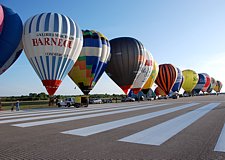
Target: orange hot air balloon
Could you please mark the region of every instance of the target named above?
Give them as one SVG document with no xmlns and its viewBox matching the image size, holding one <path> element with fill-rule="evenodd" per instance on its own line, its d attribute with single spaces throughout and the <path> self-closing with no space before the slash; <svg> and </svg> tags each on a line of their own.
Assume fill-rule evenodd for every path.
<svg viewBox="0 0 225 160">
<path fill-rule="evenodd" d="M 166 93 L 159 87 L 157 87 L 154 92 L 156 92 L 154 93 L 158 96 L 161 95 L 162 96 L 166 96 Z"/>
<path fill-rule="evenodd" d="M 157 77 L 155 81 L 155 82 L 165 93 L 167 95 L 169 94 L 177 78 L 177 71 L 176 67 L 175 67 L 171 64 L 163 64 L 159 65 L 159 72 Z"/>
</svg>

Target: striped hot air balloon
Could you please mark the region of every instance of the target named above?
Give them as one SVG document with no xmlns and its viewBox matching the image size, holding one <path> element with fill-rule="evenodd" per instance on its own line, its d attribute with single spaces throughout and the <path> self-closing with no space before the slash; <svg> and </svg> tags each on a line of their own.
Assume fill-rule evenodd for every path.
<svg viewBox="0 0 225 160">
<path fill-rule="evenodd" d="M 202 92 L 206 92 L 211 82 L 211 77 L 206 73 L 202 73 L 200 74 L 204 74 L 206 78 L 206 82 L 202 89 Z"/>
<path fill-rule="evenodd" d="M 159 72 L 157 77 L 155 81 L 155 82 L 165 93 L 167 95 L 169 94 L 177 78 L 177 69 L 171 64 L 163 64 L 159 65 Z"/>
<path fill-rule="evenodd" d="M 184 80 L 184 78 L 182 72 L 179 68 L 176 67 L 177 71 L 178 71 L 177 78 L 175 82 L 175 83 L 172 88 L 172 92 L 179 92 L 181 88 L 182 84 Z"/>
<path fill-rule="evenodd" d="M 204 86 L 206 82 L 206 76 L 203 74 L 198 74 L 199 78 L 198 82 L 193 90 L 193 92 L 198 94 L 202 89 Z"/>
<path fill-rule="evenodd" d="M 151 74 L 153 67 L 153 58 L 150 52 L 145 49 L 145 51 L 144 58 L 145 58 L 143 62 L 144 62 L 142 67 L 140 67 L 139 72 L 136 77 L 133 84 L 132 89 L 132 90 L 134 94 L 138 94 L 138 93 L 142 88 L 148 79 Z"/>
<path fill-rule="evenodd" d="M 211 78 L 211 79 L 209 87 L 207 88 L 207 92 L 210 93 L 211 93 L 214 88 L 216 85 L 217 84 L 215 79 L 212 77 Z"/>
<path fill-rule="evenodd" d="M 32 17 L 25 22 L 24 29 L 24 33 L 23 40 L 25 52 L 28 59 L 50 95 L 54 95 L 55 92 L 61 83 L 64 78 L 72 68 L 78 57 L 82 48 L 83 42 L 83 38 L 82 33 L 77 24 L 73 20 L 66 16 L 61 14 L 55 13 L 43 13 Z"/>
<path fill-rule="evenodd" d="M 3 28 L 4 14 L 3 9 L 1 4 L 0 7 L 0 35 L 1 33 Z"/>
<path fill-rule="evenodd" d="M 156 87 L 154 93 L 155 91 L 156 96 L 161 96 L 159 95 L 163 96 L 166 96 L 167 95 L 160 87 Z"/>
<path fill-rule="evenodd" d="M 23 49 L 22 42 L 21 42 L 23 30 L 23 24 L 18 14 L 11 10 L 11 9 L 4 6 L 0 6 L 0 16 L 2 13 L 2 9 L 4 13 L 4 27 L 2 29 L 0 26 L 1 31 L 2 31 L 0 35 L 0 49 L 1 53 L 0 60 L 0 75 L 4 73 L 17 59 L 20 55 Z M 1 20 L 3 17 L 1 17 L 0 20 L 1 22 Z"/>
<path fill-rule="evenodd" d="M 87 95 L 93 88 L 103 73 L 109 60 L 110 56 L 110 46 L 108 41 L 106 37 L 102 34 L 98 32 L 91 30 L 86 30 L 84 31 L 83 32 L 83 39 L 84 39 L 83 43 L 83 47 L 80 55 L 77 61 L 69 73 L 69 77 L 74 81 L 85 95 Z"/>
<path fill-rule="evenodd" d="M 130 89 L 131 89 L 134 81 L 135 80 L 139 70 L 143 65 L 145 63 L 144 59 L 144 55 L 145 53 L 143 44 L 139 41 L 133 38 L 129 37 L 119 37 L 121 38 L 117 38 L 110 40 L 111 52 L 111 59 L 106 69 L 106 72 L 111 79 L 123 90 L 125 94 L 128 94 Z"/>
</svg>

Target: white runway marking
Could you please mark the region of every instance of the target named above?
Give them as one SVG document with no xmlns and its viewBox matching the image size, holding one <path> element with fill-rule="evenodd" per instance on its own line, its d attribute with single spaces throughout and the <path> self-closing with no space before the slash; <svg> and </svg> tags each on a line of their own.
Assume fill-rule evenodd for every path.
<svg viewBox="0 0 225 160">
<path fill-rule="evenodd" d="M 12 119 L 2 120 L 1 119 L 0 124 L 7 123 L 17 122 L 26 121 L 42 119 L 54 118 L 61 117 L 72 116 L 85 114 L 90 113 L 95 113 L 99 112 L 110 111 L 122 109 L 133 108 L 141 108 L 147 105 L 141 105 L 137 106 L 137 105 L 133 107 L 127 106 L 129 107 L 121 107 L 123 108 L 119 107 L 120 108 L 116 107 L 112 108 L 113 107 L 108 108 L 98 109 L 90 109 L 83 112 L 77 112 L 67 113 L 51 115 L 46 116 L 30 117 L 26 118 Z M 151 106 L 152 105 L 148 105 L 147 107 Z"/>
<path fill-rule="evenodd" d="M 125 112 L 141 110 L 146 109 L 158 107 L 167 105 L 171 105 L 171 103 L 166 103 L 168 104 L 149 105 L 144 107 L 136 107 L 138 106 L 132 107 L 126 107 L 122 108 L 125 110 L 112 109 L 104 110 L 102 111 L 108 111 L 106 112 L 100 113 L 87 115 L 83 115 L 74 117 L 61 118 L 57 119 L 45 120 L 41 121 L 31 122 L 18 124 L 14 124 L 11 126 L 24 127 L 29 127 L 43 125 L 56 123 L 70 121 L 74 120 L 78 120 L 87 118 L 91 118 L 96 117 L 110 115 L 120 113 L 125 113 Z M 99 109 L 98 111 L 94 111 L 86 112 L 87 113 L 91 113 L 100 112 Z M 125 109 L 125 108 L 129 108 L 130 109 Z M 114 111 L 115 110 L 117 111 Z M 112 112 L 109 112 L 110 111 Z"/>
<path fill-rule="evenodd" d="M 111 106 L 102 106 L 100 107 L 83 108 L 79 108 L 73 109 L 74 108 L 69 109 L 57 110 L 49 110 L 48 112 L 46 111 L 43 113 L 42 111 L 36 112 L 28 112 L 21 114 L 17 115 L 19 114 L 15 114 L 4 116 L 0 116 L 0 121 L 1 119 L 18 118 L 24 117 L 39 116 L 55 114 L 58 114 L 70 112 L 71 114 L 71 112 L 75 113 L 73 112 L 78 112 L 80 113 L 84 111 L 98 110 L 103 109 L 109 109 L 113 107 Z M 112 108 L 119 108 L 121 107 L 126 108 L 123 106 L 128 106 L 126 105 L 118 105 L 120 106 L 116 106 Z M 141 104 L 141 105 L 138 106 L 143 106 L 145 104 Z M 129 105 L 132 106 L 137 106 L 139 105 Z M 13 122 L 18 122 L 16 121 L 10 121 Z M 6 122 L 8 123 L 7 120 Z M 3 121 L 2 123 L 4 123 Z"/>
<path fill-rule="evenodd" d="M 204 106 L 200 108 L 180 116 L 167 121 L 158 125 L 154 126 L 150 128 L 137 133 L 121 139 L 119 141 L 135 143 L 141 144 L 154 145 L 160 145 L 181 131 L 209 112 L 213 109 L 217 107 L 220 103 L 211 103 L 209 104 Z"/>
<path fill-rule="evenodd" d="M 225 123 L 224 126 L 222 130 L 216 145 L 214 149 L 214 151 L 223 152 L 225 152 Z"/>
<path fill-rule="evenodd" d="M 150 113 L 138 116 L 127 118 L 120 120 L 109 122 L 92 126 L 88 127 L 81 128 L 67 131 L 61 132 L 61 133 L 65 134 L 78 135 L 83 136 L 87 136 L 102 132 L 116 128 L 124 126 L 135 123 L 149 119 L 163 115 L 173 112 L 183 109 L 191 107 L 198 104 L 199 103 L 189 103 L 191 104 L 187 104 L 180 106 L 163 110 Z"/>
<path fill-rule="evenodd" d="M 14 112 L 8 111 L 2 111 L 6 113 L 4 113 L 0 114 L 0 119 L 6 119 L 6 117 L 8 118 L 8 116 L 17 117 L 19 117 L 19 115 L 26 115 L 37 114 L 44 115 L 46 114 L 56 112 L 54 113 L 60 112 L 58 113 L 62 112 L 85 111 L 95 109 L 100 109 L 121 107 L 128 106 L 134 106 L 143 105 L 147 105 L 146 103 L 137 103 L 139 104 L 135 103 L 130 104 L 128 103 L 109 103 L 107 104 L 103 104 L 97 105 L 99 104 L 93 105 L 89 105 L 89 107 L 87 108 L 76 108 L 70 107 L 72 108 L 67 108 L 49 109 L 30 109 L 22 111 L 22 110 L 18 112 L 19 111 L 12 111 Z M 151 104 L 148 103 L 148 105 L 151 105 Z M 27 116 L 23 116 L 25 117 Z M 10 118 L 12 117 L 9 117 Z"/>
</svg>

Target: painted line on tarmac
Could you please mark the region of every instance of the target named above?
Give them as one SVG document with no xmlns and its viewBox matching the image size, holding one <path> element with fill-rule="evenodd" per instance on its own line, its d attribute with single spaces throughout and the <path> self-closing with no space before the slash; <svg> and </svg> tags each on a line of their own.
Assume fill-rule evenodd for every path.
<svg viewBox="0 0 225 160">
<path fill-rule="evenodd" d="M 65 131 L 60 133 L 66 134 L 83 136 L 87 136 L 102 132 L 106 131 L 120 127 L 128 125 L 139 122 L 150 119 L 160 116 L 170 113 L 187 108 L 191 107 L 200 103 L 189 103 L 191 104 L 187 104 L 180 106 L 163 110 L 150 113 L 142 115 L 132 117 L 114 121 L 96 125 L 93 126 L 76 129 Z"/>
<path fill-rule="evenodd" d="M 34 112 L 36 113 L 31 112 L 20 115 L 15 114 L 17 115 L 4 116 L 0 117 L 0 120 L 4 119 L 17 118 L 27 117 L 36 116 L 51 115 L 56 114 L 60 114 L 70 112 L 74 112 L 72 113 L 76 112 L 80 113 L 82 112 L 94 110 L 110 109 L 113 107 L 111 106 L 100 106 L 102 107 L 97 107 L 85 108 L 69 109 L 62 110 L 52 111 L 46 112 L 44 113 L 40 112 L 42 113 L 37 112 L 39 113 Z M 124 106 L 128 106 L 127 105 L 115 106 L 115 104 L 113 108 L 124 108 Z M 138 106 L 147 105 L 147 104 L 140 104 Z M 128 105 L 130 106 L 136 106 L 138 105 Z M 150 105 L 152 104 L 148 104 L 149 105 Z M 5 122 L 7 122 L 6 120 Z M 15 120 L 14 122 L 16 122 Z M 2 123 L 4 123 L 3 121 Z"/>
<path fill-rule="evenodd" d="M 223 152 L 225 152 L 225 123 L 224 125 L 220 135 L 216 145 L 214 149 L 214 151 Z"/>
<path fill-rule="evenodd" d="M 141 108 L 146 106 L 150 106 L 152 105 L 148 105 L 144 104 L 146 105 L 141 105 L 137 106 L 137 105 L 133 107 L 127 106 L 129 107 L 124 107 L 120 108 L 122 107 L 116 108 L 118 107 L 111 108 L 113 107 L 108 108 L 98 109 L 92 109 L 81 112 L 77 112 L 57 114 L 44 116 L 32 117 L 25 118 L 11 119 L 2 120 L 1 119 L 0 124 L 16 122 L 27 121 L 43 119 L 55 118 L 62 117 L 70 116 L 81 115 L 90 113 L 105 112 L 109 111 L 125 109 L 130 108 Z"/>
<path fill-rule="evenodd" d="M 211 103 L 188 113 L 182 115 L 172 119 L 160 124 L 147 129 L 137 133 L 121 139 L 118 141 L 126 142 L 142 144 L 151 145 L 156 145 L 158 146 L 162 144 L 177 134 L 181 131 L 212 110 L 217 107 L 220 103 Z"/>
<path fill-rule="evenodd" d="M 170 105 L 173 103 L 167 103 L 163 104 L 153 105 L 149 105 L 142 107 L 133 107 L 127 106 L 129 107 L 124 107 L 123 110 L 113 109 L 101 110 L 104 111 L 108 111 L 106 112 L 94 114 L 84 115 L 74 117 L 70 117 L 55 119 L 47 120 L 32 122 L 18 124 L 14 124 L 11 126 L 23 127 L 27 127 L 38 126 L 43 125 L 56 123 L 70 121 L 74 120 L 78 120 L 83 119 L 96 117 L 110 115 L 114 114 L 123 113 L 127 112 L 140 110 L 152 108 L 168 105 Z M 89 113 L 101 112 L 100 111 L 100 110 L 96 111 L 90 111 Z M 87 111 L 86 113 L 88 113 Z M 110 111 L 112 112 L 109 112 Z"/>
<path fill-rule="evenodd" d="M 119 107 L 130 106 L 134 106 L 138 104 L 135 103 L 131 104 L 125 103 L 127 104 L 122 103 L 118 104 L 120 103 L 112 103 L 109 105 L 101 104 L 101 106 L 97 104 L 95 105 L 97 106 L 91 105 L 87 108 L 65 108 L 53 109 L 47 110 L 47 109 L 39 111 L 40 110 L 35 111 L 35 109 L 29 109 L 33 111 L 26 110 L 28 111 L 21 111 L 21 109 L 18 113 L 18 111 L 12 112 L 11 113 L 9 112 L 5 114 L 1 114 L 0 117 L 0 119 L 6 119 L 2 117 L 11 116 L 25 115 L 34 113 L 35 114 L 42 113 L 59 112 L 66 111 L 64 112 L 75 111 L 84 111 L 94 109 L 101 109 L 115 107 L 113 108 Z M 147 104 L 145 103 L 138 103 L 142 105 L 145 104 Z M 147 103 L 149 104 L 150 104 L 152 103 Z"/>
</svg>

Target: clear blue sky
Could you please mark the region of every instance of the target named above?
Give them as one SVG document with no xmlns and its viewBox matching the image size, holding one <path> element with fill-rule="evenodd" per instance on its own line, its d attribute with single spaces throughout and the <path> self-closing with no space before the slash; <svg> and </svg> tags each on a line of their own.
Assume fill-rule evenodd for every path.
<svg viewBox="0 0 225 160">
<path fill-rule="evenodd" d="M 74 20 L 79 25 L 81 29 L 93 29 L 101 32 L 110 39 L 123 36 L 128 36 L 133 37 L 141 41 L 147 49 L 151 52 L 153 56 L 159 64 L 166 63 L 171 63 L 182 70 L 187 69 L 191 69 L 199 73 L 204 72 L 225 84 L 225 1 L 223 0 L 115 0 L 111 1 L 99 0 L 62 0 L 55 1 L 39 0 L 35 1 L 31 0 L 0 0 L 2 4 L 12 9 L 20 15 L 23 23 L 31 16 L 44 12 L 57 12 L 68 16 Z M 25 95 L 36 92 L 38 93 L 43 92 L 47 93 L 41 82 L 28 61 L 23 51 L 19 58 L 4 74 L 0 76 L 0 96 L 21 95 Z M 122 90 L 111 80 L 104 74 L 95 87 L 90 93 L 122 93 Z M 81 92 L 72 81 L 67 75 L 56 93 L 57 94 L 81 94 Z M 225 91 L 225 85 L 222 90 Z"/>
</svg>

